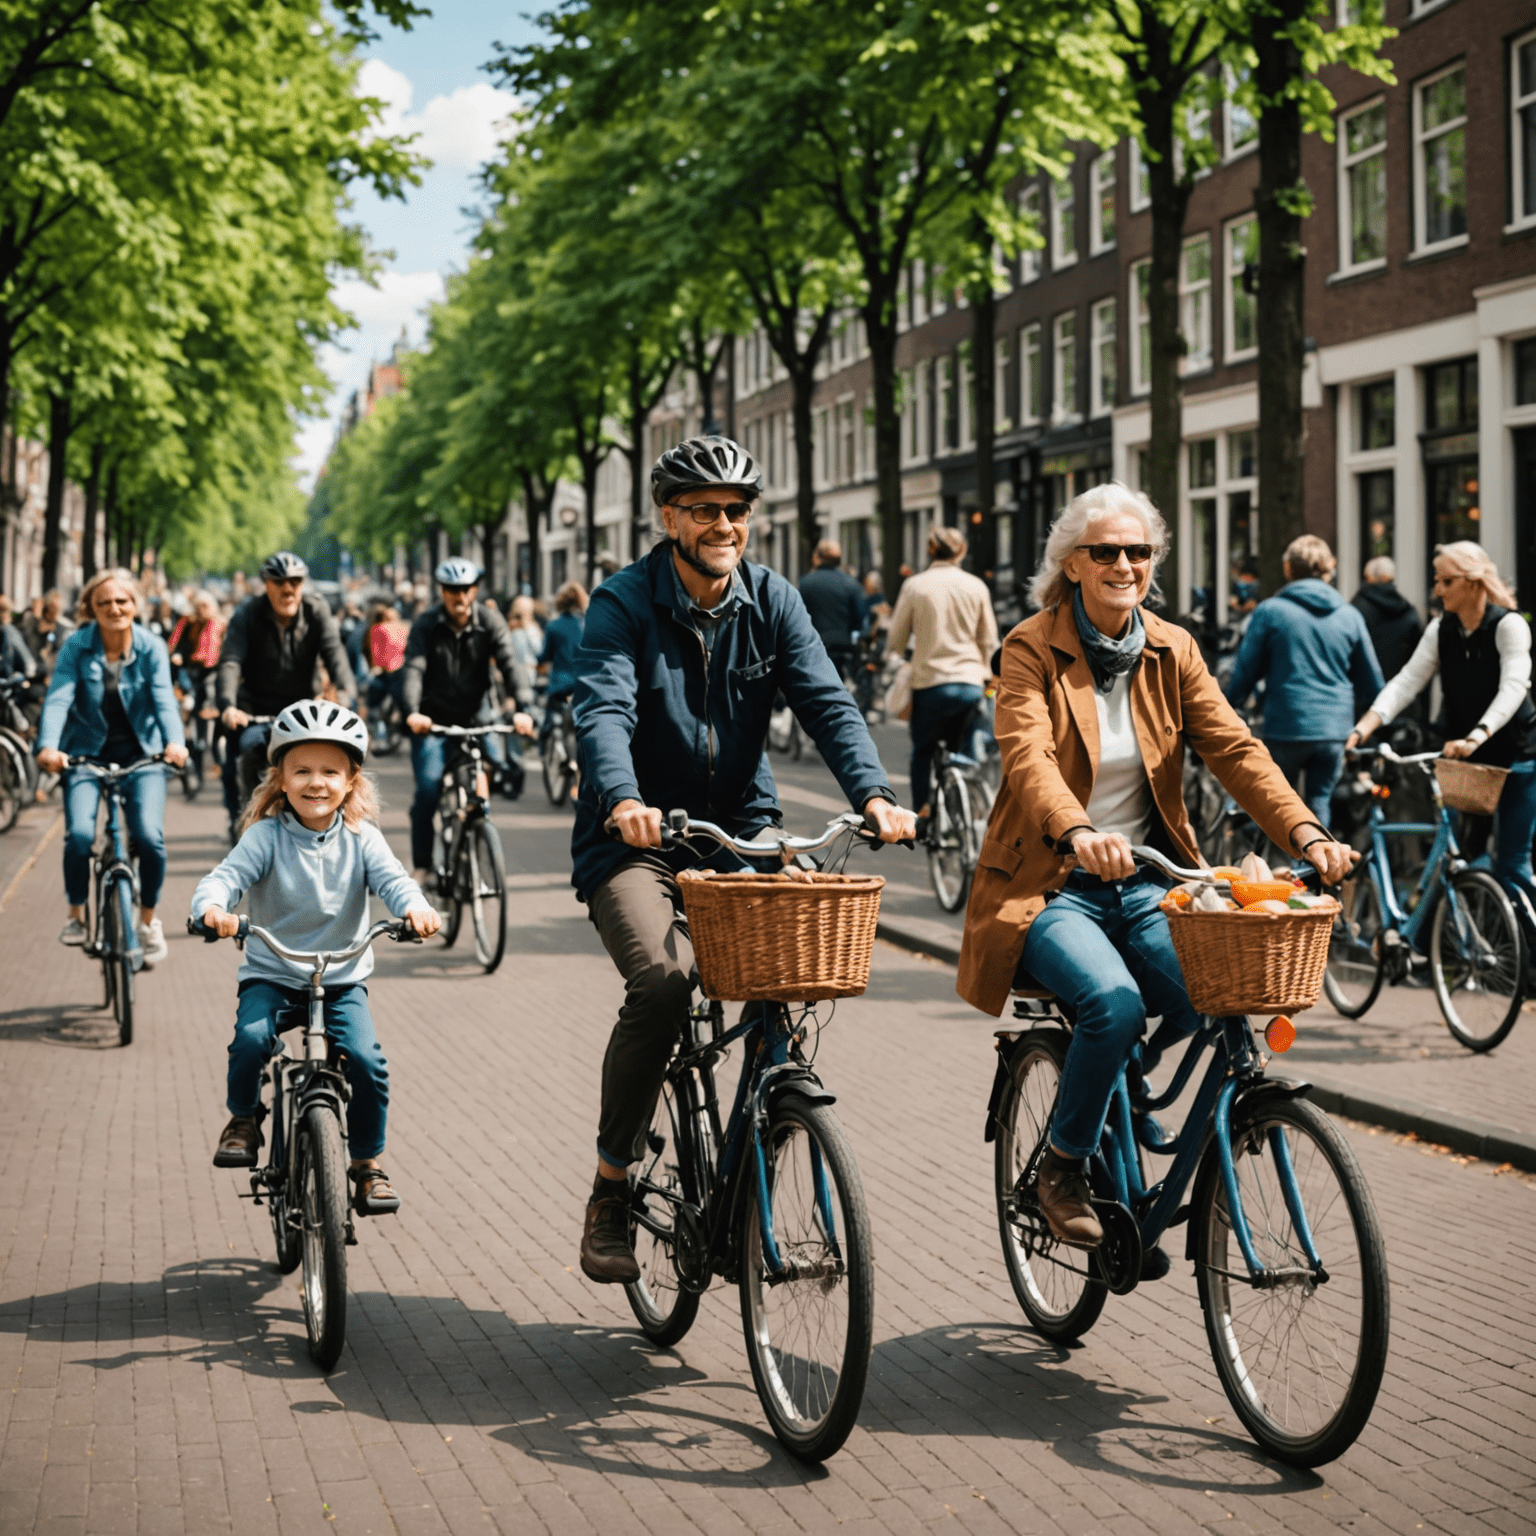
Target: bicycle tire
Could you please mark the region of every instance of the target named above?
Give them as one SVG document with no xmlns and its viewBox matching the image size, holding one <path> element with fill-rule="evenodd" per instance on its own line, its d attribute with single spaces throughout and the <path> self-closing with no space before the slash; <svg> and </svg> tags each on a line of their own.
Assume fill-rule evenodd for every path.
<svg viewBox="0 0 1536 1536">
<path fill-rule="evenodd" d="M 1524 997 L 1525 950 L 1519 924 L 1507 893 L 1492 875 L 1482 870 L 1463 870 L 1450 879 L 1431 918 L 1430 971 L 1436 999 L 1451 1035 L 1464 1047 L 1479 1054 L 1493 1049 L 1505 1039 L 1519 1017 Z M 1462 965 L 1467 932 L 1478 938 L 1472 964 Z"/>
<path fill-rule="evenodd" d="M 466 877 L 470 899 L 469 903 L 476 957 L 488 975 L 496 970 L 504 956 L 507 928 L 507 911 L 504 855 L 498 831 L 493 824 L 483 819 L 473 824 L 466 839 L 468 869 Z"/>
<path fill-rule="evenodd" d="M 699 1187 L 692 1136 L 685 1136 L 678 1107 L 678 1083 L 670 1076 L 663 1082 L 646 1140 L 647 1150 L 635 1170 L 631 1196 L 648 1217 L 666 1230 L 670 1224 L 660 1217 L 665 1210 L 674 1213 L 671 1231 L 676 1232 L 675 1213 L 678 1203 L 698 1204 Z M 644 1335 L 658 1346 L 669 1347 L 680 1341 L 694 1325 L 702 1298 L 701 1293 L 685 1289 L 680 1282 L 675 1257 L 675 1242 L 632 1220 L 631 1239 L 641 1271 L 640 1280 L 625 1286 L 625 1295 Z"/>
<path fill-rule="evenodd" d="M 869 1218 L 856 1162 L 839 1123 L 829 1108 L 787 1094 L 770 1112 L 765 1152 L 772 1155 L 768 1176 L 775 1239 L 781 1256 L 808 1268 L 812 1273 L 769 1286 L 765 1282 L 758 1187 L 748 1166 L 741 1209 L 739 1289 L 744 1335 L 757 1393 L 776 1438 L 798 1458 L 815 1463 L 826 1460 L 843 1446 L 857 1419 L 868 1377 L 873 1335 L 873 1270 Z M 810 1352 L 823 1340 L 829 1359 L 819 1362 Z"/>
<path fill-rule="evenodd" d="M 944 768 L 940 775 L 929 825 L 929 874 L 936 898 L 942 910 L 953 913 L 961 909 L 967 897 L 975 864 L 975 830 L 968 789 L 960 769 L 951 765 Z"/>
<path fill-rule="evenodd" d="M 450 823 L 444 815 L 445 825 L 456 828 L 451 836 L 445 837 L 441 868 L 446 872 L 441 883 L 444 905 L 442 935 L 445 948 L 452 948 L 455 944 L 461 928 L 463 915 L 462 884 L 460 873 L 460 851 L 463 840 L 463 826 L 456 818 Z"/>
<path fill-rule="evenodd" d="M 1382 941 L 1384 927 L 1381 902 L 1373 880 L 1363 874 L 1346 883 L 1341 895 L 1345 912 L 1334 924 L 1323 987 L 1330 1005 L 1344 1018 L 1361 1018 L 1377 1000 L 1385 980 L 1385 957 Z"/>
<path fill-rule="evenodd" d="M 541 751 L 541 770 L 547 797 L 553 806 L 560 807 L 569 802 L 563 762 L 564 747 L 560 737 L 560 731 L 557 727 L 546 736 Z"/>
<path fill-rule="evenodd" d="M 9 738 L 0 738 L 0 833 L 8 832 L 16 823 L 27 795 L 27 776 L 25 767 Z"/>
<path fill-rule="evenodd" d="M 301 1288 L 310 1357 L 326 1372 L 334 1367 L 344 1347 L 346 1318 L 346 1274 L 345 1235 L 348 1208 L 340 1126 L 336 1112 L 324 1104 L 314 1104 L 305 1110 L 298 1126 L 295 1164 L 302 1222 L 301 1243 Z"/>
<path fill-rule="evenodd" d="M 1011 1059 L 1009 1077 L 997 1111 L 994 1146 L 995 1194 L 1004 1260 L 1014 1293 L 1032 1328 L 1056 1344 L 1073 1342 L 1095 1325 L 1109 1296 L 1105 1284 L 1094 1278 L 1092 1254 L 1058 1243 L 1042 1219 L 1017 1220 L 1013 1203 L 1015 1188 L 1035 1149 L 1055 1101 L 1069 1040 L 1062 1029 L 1031 1030 L 1016 1042 Z"/>
<path fill-rule="evenodd" d="M 133 886 L 126 876 L 120 876 L 109 882 L 106 903 L 113 916 L 114 940 L 108 955 L 108 963 L 114 968 L 113 987 L 113 1011 L 118 1026 L 119 1046 L 126 1047 L 133 1041 L 135 1001 L 134 970 L 131 956 L 133 927 Z"/>
<path fill-rule="evenodd" d="M 115 1019 L 115 1001 L 116 969 L 113 957 L 116 946 L 113 937 L 115 921 L 111 916 L 112 902 L 105 899 L 106 887 L 99 882 L 97 889 L 98 908 L 94 936 L 103 977 L 103 996 L 102 1009 L 112 1011 Z M 89 911 L 86 924 L 88 932 L 92 931 Z"/>
<path fill-rule="evenodd" d="M 1199 1292 L 1212 1354 L 1226 1395 L 1246 1429 L 1267 1452 L 1292 1465 L 1312 1468 L 1334 1460 L 1353 1444 L 1371 1414 L 1384 1372 L 1390 1335 L 1390 1296 L 1383 1238 L 1369 1191 L 1353 1151 L 1327 1115 L 1307 1101 L 1266 1095 L 1239 1112 L 1231 1130 L 1244 1214 L 1260 1261 L 1270 1269 L 1310 1270 L 1281 1190 L 1273 1148 L 1283 1138 L 1295 1173 L 1297 1190 L 1328 1281 L 1254 1287 L 1234 1239 L 1214 1147 L 1204 1159 L 1191 1202 L 1191 1229 Z"/>
</svg>

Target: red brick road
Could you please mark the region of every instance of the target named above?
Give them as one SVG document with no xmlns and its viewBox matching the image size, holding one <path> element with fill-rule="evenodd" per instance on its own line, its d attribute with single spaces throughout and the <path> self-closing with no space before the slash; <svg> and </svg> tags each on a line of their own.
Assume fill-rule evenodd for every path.
<svg viewBox="0 0 1536 1536">
<path fill-rule="evenodd" d="M 141 981 L 139 1038 L 126 1052 L 112 1046 L 91 966 L 53 943 L 63 912 L 56 848 L 26 878 L 0 923 L 0 1533 L 87 1532 L 767 1532 L 960 1528 L 977 1532 L 1536 1531 L 1536 1184 L 1352 1130 L 1381 1211 L 1393 1266 L 1394 1349 L 1374 1422 L 1345 1459 L 1313 1476 L 1269 1464 L 1242 1434 L 1215 1379 L 1188 1265 L 1112 1305 L 1079 1348 L 1055 1349 L 1023 1327 L 998 1252 L 982 1113 L 991 1069 L 990 1026 L 955 998 L 948 969 L 882 948 L 869 995 L 837 1008 L 820 1059 L 859 1157 L 872 1204 L 878 1272 L 875 1363 L 860 1428 L 825 1470 L 797 1466 L 767 1434 L 744 1358 L 734 1294 L 717 1288 L 676 1350 L 651 1350 L 634 1330 L 624 1298 L 573 1273 L 582 1202 L 590 1179 L 597 1068 L 619 988 L 565 880 L 563 817 L 531 799 L 496 814 L 510 848 L 516 898 L 510 957 L 492 980 L 443 949 L 383 950 L 372 1002 L 393 1070 L 389 1165 L 406 1202 L 400 1217 L 365 1223 L 349 1259 L 352 1302 L 347 1353 L 328 1379 L 307 1363 L 296 1280 L 275 1274 L 265 1212 L 236 1199 L 241 1178 L 211 1168 L 233 1004 L 234 949 L 175 939 L 169 964 Z M 219 855 L 217 810 L 172 803 L 168 929 L 181 919 L 193 881 Z M 401 848 L 406 776 L 387 767 L 388 831 Z"/>
</svg>

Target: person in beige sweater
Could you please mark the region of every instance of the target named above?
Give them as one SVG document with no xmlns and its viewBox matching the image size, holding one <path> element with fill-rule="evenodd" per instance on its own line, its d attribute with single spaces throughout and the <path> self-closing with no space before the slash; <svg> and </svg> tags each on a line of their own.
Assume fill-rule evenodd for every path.
<svg viewBox="0 0 1536 1536">
<path fill-rule="evenodd" d="M 988 588 L 980 579 L 960 567 L 968 545 L 958 529 L 939 526 L 930 531 L 927 546 L 931 564 L 925 571 L 907 579 L 900 590 L 889 630 L 888 653 L 901 658 L 912 643 L 911 774 L 912 804 L 928 814 L 932 756 L 940 740 L 956 750 L 983 695 L 990 658 L 998 645 L 998 631 Z"/>
</svg>

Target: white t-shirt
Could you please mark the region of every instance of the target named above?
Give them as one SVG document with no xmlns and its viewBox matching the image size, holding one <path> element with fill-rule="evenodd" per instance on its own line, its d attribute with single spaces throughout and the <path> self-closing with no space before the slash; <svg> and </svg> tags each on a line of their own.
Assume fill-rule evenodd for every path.
<svg viewBox="0 0 1536 1536">
<path fill-rule="evenodd" d="M 1129 674 L 1116 678 L 1108 696 L 1094 689 L 1099 726 L 1100 750 L 1098 772 L 1086 810 L 1096 831 L 1121 833 L 1134 845 L 1144 844 L 1152 824 L 1153 805 L 1149 783 L 1131 715 Z"/>
</svg>

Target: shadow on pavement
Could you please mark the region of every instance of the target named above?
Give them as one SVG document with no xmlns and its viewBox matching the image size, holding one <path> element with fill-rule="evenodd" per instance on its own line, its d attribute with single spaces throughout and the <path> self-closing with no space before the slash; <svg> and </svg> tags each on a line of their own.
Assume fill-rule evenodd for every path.
<svg viewBox="0 0 1536 1536">
<path fill-rule="evenodd" d="M 118 1028 L 111 1013 L 96 1004 L 84 1003 L 52 1006 L 36 1005 L 0 1012 L 0 1040 L 33 1040 L 73 1049 L 90 1050 L 120 1049 Z"/>
</svg>

